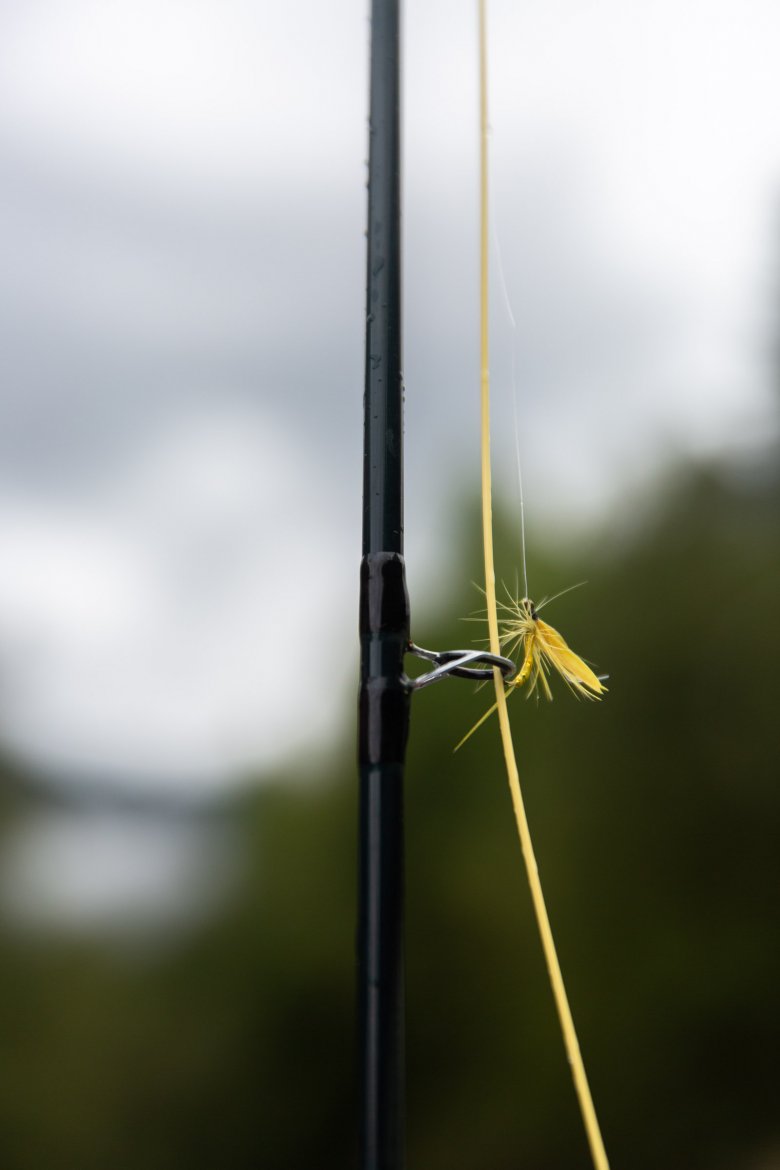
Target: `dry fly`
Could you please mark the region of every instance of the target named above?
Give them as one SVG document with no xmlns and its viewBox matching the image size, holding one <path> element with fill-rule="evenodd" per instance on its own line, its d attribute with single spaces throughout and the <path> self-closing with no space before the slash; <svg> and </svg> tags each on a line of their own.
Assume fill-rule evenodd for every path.
<svg viewBox="0 0 780 1170">
<path fill-rule="evenodd" d="M 570 649 L 560 633 L 537 616 L 545 601 L 536 607 L 528 597 L 520 600 L 510 599 L 510 604 L 500 603 L 499 627 L 502 651 L 510 657 L 523 655 L 522 665 L 510 686 L 517 687 L 529 682 L 528 695 L 532 694 L 538 686 L 549 700 L 553 699 L 548 679 L 551 667 L 556 669 L 577 697 L 597 698 L 606 690 L 601 680 L 581 657 Z"/>
<path fill-rule="evenodd" d="M 571 649 L 557 630 L 540 618 L 538 612 L 551 598 L 537 605 L 529 598 L 518 599 L 509 594 L 509 603 L 499 602 L 499 633 L 502 653 L 511 658 L 523 659 L 517 674 L 506 686 L 509 693 L 527 684 L 527 697 L 541 690 L 550 701 L 553 697 L 548 678 L 553 668 L 559 673 L 575 696 L 598 700 L 607 689 L 603 684 L 604 676 L 598 676 L 584 660 Z M 486 712 L 456 746 L 457 751 L 497 708 L 497 702 Z"/>
</svg>

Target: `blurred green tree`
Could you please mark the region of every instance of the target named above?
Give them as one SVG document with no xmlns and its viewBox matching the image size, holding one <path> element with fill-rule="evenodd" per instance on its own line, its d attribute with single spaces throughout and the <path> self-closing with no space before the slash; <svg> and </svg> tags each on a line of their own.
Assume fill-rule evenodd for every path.
<svg viewBox="0 0 780 1170">
<path fill-rule="evenodd" d="M 562 686 L 554 704 L 512 698 L 511 709 L 524 788 L 548 905 L 605 1139 L 614 1165 L 644 1170 L 766 1170 L 780 1165 L 776 1056 L 780 1042 L 780 947 L 777 934 L 780 802 L 777 764 L 780 634 L 780 486 L 775 465 L 681 470 L 667 490 L 664 509 L 650 521 L 604 533 L 570 559 L 543 547 L 529 569 L 549 594 L 587 576 L 591 585 L 556 600 L 549 617 L 576 649 L 611 674 L 604 703 L 576 703 Z M 231 808 L 247 856 L 242 881 L 231 903 L 179 944 L 144 960 L 98 945 L 43 938 L 34 944 L 5 929 L 0 960 L 0 1165 L 6 1170 L 208 1168 L 302 1170 L 354 1165 L 354 930 L 356 791 L 352 732 L 315 786 L 290 775 L 267 780 Z M 415 697 L 407 795 L 409 1162 L 429 1170 L 587 1167 L 588 1158 L 530 908 L 495 728 L 489 722 L 454 756 L 451 747 L 490 702 L 489 693 L 452 681 Z M 445 618 L 416 635 L 428 645 L 459 645 L 479 631 Z M 23 785 L 4 789 L 0 825 L 7 834 L 24 811 Z M 475 513 L 465 526 L 462 581 L 469 582 L 479 560 Z M 514 580 L 515 535 L 500 523 L 500 563 Z M 465 616 L 480 603 L 466 584 L 447 609 Z"/>
</svg>

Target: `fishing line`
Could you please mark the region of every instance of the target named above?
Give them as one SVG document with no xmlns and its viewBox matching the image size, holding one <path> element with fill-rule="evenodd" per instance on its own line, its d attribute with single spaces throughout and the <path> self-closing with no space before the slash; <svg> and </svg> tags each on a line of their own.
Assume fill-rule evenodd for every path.
<svg viewBox="0 0 780 1170">
<path fill-rule="evenodd" d="M 500 669 L 495 666 L 493 671 L 500 730 L 510 791 L 534 908 L 563 1037 L 595 1170 L 610 1170 L 589 1087 L 557 955 L 543 894 L 522 795 L 507 708 L 506 694 Z M 479 28 L 480 174 L 480 339 L 482 511 L 486 598 L 490 648 L 491 653 L 500 655 L 500 646 L 496 592 L 492 522 L 492 490 L 490 432 L 488 213 L 488 132 L 487 97 L 486 0 L 478 0 Z"/>
<path fill-rule="evenodd" d="M 489 193 L 493 243 L 496 260 L 496 266 L 505 309 L 511 328 L 511 382 L 516 462 L 520 515 L 521 552 L 525 597 L 530 597 L 526 555 L 525 501 L 520 443 L 519 412 L 519 382 L 517 369 L 518 335 L 516 320 L 513 312 L 504 270 L 502 252 L 497 225 L 497 218 L 491 189 Z"/>
</svg>

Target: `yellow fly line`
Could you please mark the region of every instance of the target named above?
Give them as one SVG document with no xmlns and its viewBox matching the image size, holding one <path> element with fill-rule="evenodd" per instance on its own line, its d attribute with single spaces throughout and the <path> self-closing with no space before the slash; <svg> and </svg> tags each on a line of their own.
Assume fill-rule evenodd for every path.
<svg viewBox="0 0 780 1170">
<path fill-rule="evenodd" d="M 506 696 L 501 671 L 494 667 L 497 711 L 510 791 L 534 908 L 560 1024 L 594 1166 L 598 1170 L 610 1169 L 588 1083 L 545 904 L 522 795 L 507 708 Z M 487 101 L 486 0 L 479 0 L 480 161 L 480 253 L 481 413 L 481 457 L 482 513 L 487 611 L 490 651 L 497 655 L 501 653 L 496 592 L 493 542 L 490 425 L 488 250 L 488 126 Z"/>
</svg>

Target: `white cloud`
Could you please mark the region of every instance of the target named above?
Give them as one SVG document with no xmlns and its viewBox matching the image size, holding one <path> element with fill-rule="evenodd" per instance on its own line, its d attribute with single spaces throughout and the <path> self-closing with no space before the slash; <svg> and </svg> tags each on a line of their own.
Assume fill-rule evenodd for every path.
<svg viewBox="0 0 780 1170">
<path fill-rule="evenodd" d="M 80 154 L 99 155 L 107 168 L 142 167 L 178 184 L 194 180 L 206 188 L 243 181 L 279 184 L 285 175 L 301 177 L 321 166 L 320 182 L 326 183 L 335 163 L 345 164 L 345 150 L 362 149 L 364 125 L 362 104 L 366 82 L 367 6 L 360 0 L 346 0 L 326 6 L 294 0 L 282 7 L 239 0 L 168 0 L 163 6 L 151 0 L 105 4 L 97 0 L 72 0 L 67 4 L 30 5 L 5 16 L 0 65 L 3 124 L 49 144 L 75 148 Z"/>
<path fill-rule="evenodd" d="M 0 864 L 0 909 L 7 921 L 28 928 L 109 933 L 120 939 L 128 933 L 135 942 L 139 931 L 170 943 L 176 928 L 211 911 L 234 875 L 234 857 L 227 854 L 224 841 L 195 823 L 154 820 L 102 812 L 81 813 L 74 811 L 41 813 L 28 819 L 5 846 Z"/>
<path fill-rule="evenodd" d="M 212 785 L 237 768 L 271 766 L 343 723 L 353 660 L 360 514 L 360 427 L 368 8 L 365 3 L 259 5 L 239 0 L 38 3 L 6 6 L 0 16 L 0 162 L 4 179 L 0 328 L 7 369 L 0 394 L 0 631 L 5 669 L 3 728 L 15 746 L 46 765 Z M 520 406 L 531 438 L 524 451 L 530 517 L 608 507 L 634 470 L 658 464 L 669 452 L 718 448 L 770 416 L 765 340 L 775 243 L 772 219 L 780 162 L 776 123 L 780 80 L 773 58 L 780 20 L 774 0 L 626 4 L 619 0 L 557 0 L 535 5 L 496 0 L 490 7 L 494 202 L 519 331 Z M 405 182 L 408 523 L 415 581 L 452 554 L 450 535 L 432 522 L 456 476 L 462 491 L 477 490 L 476 131 L 475 10 L 471 0 L 433 1 L 405 8 Z M 497 465 L 514 460 L 505 320 L 497 300 L 493 335 Z"/>
<path fill-rule="evenodd" d="M 281 427 L 261 415 L 226 413 L 188 419 L 131 460 L 89 510 L 43 509 L 40 516 L 8 504 L 0 535 L 0 561 L 13 567 L 0 584 L 0 625 L 8 664 L 3 723 L 7 740 L 43 764 L 98 776 L 120 772 L 148 782 L 211 786 L 248 770 L 267 768 L 333 732 L 349 688 L 341 615 L 347 613 L 346 594 L 356 601 L 356 578 L 338 517 L 342 502 L 322 472 Z"/>
</svg>

